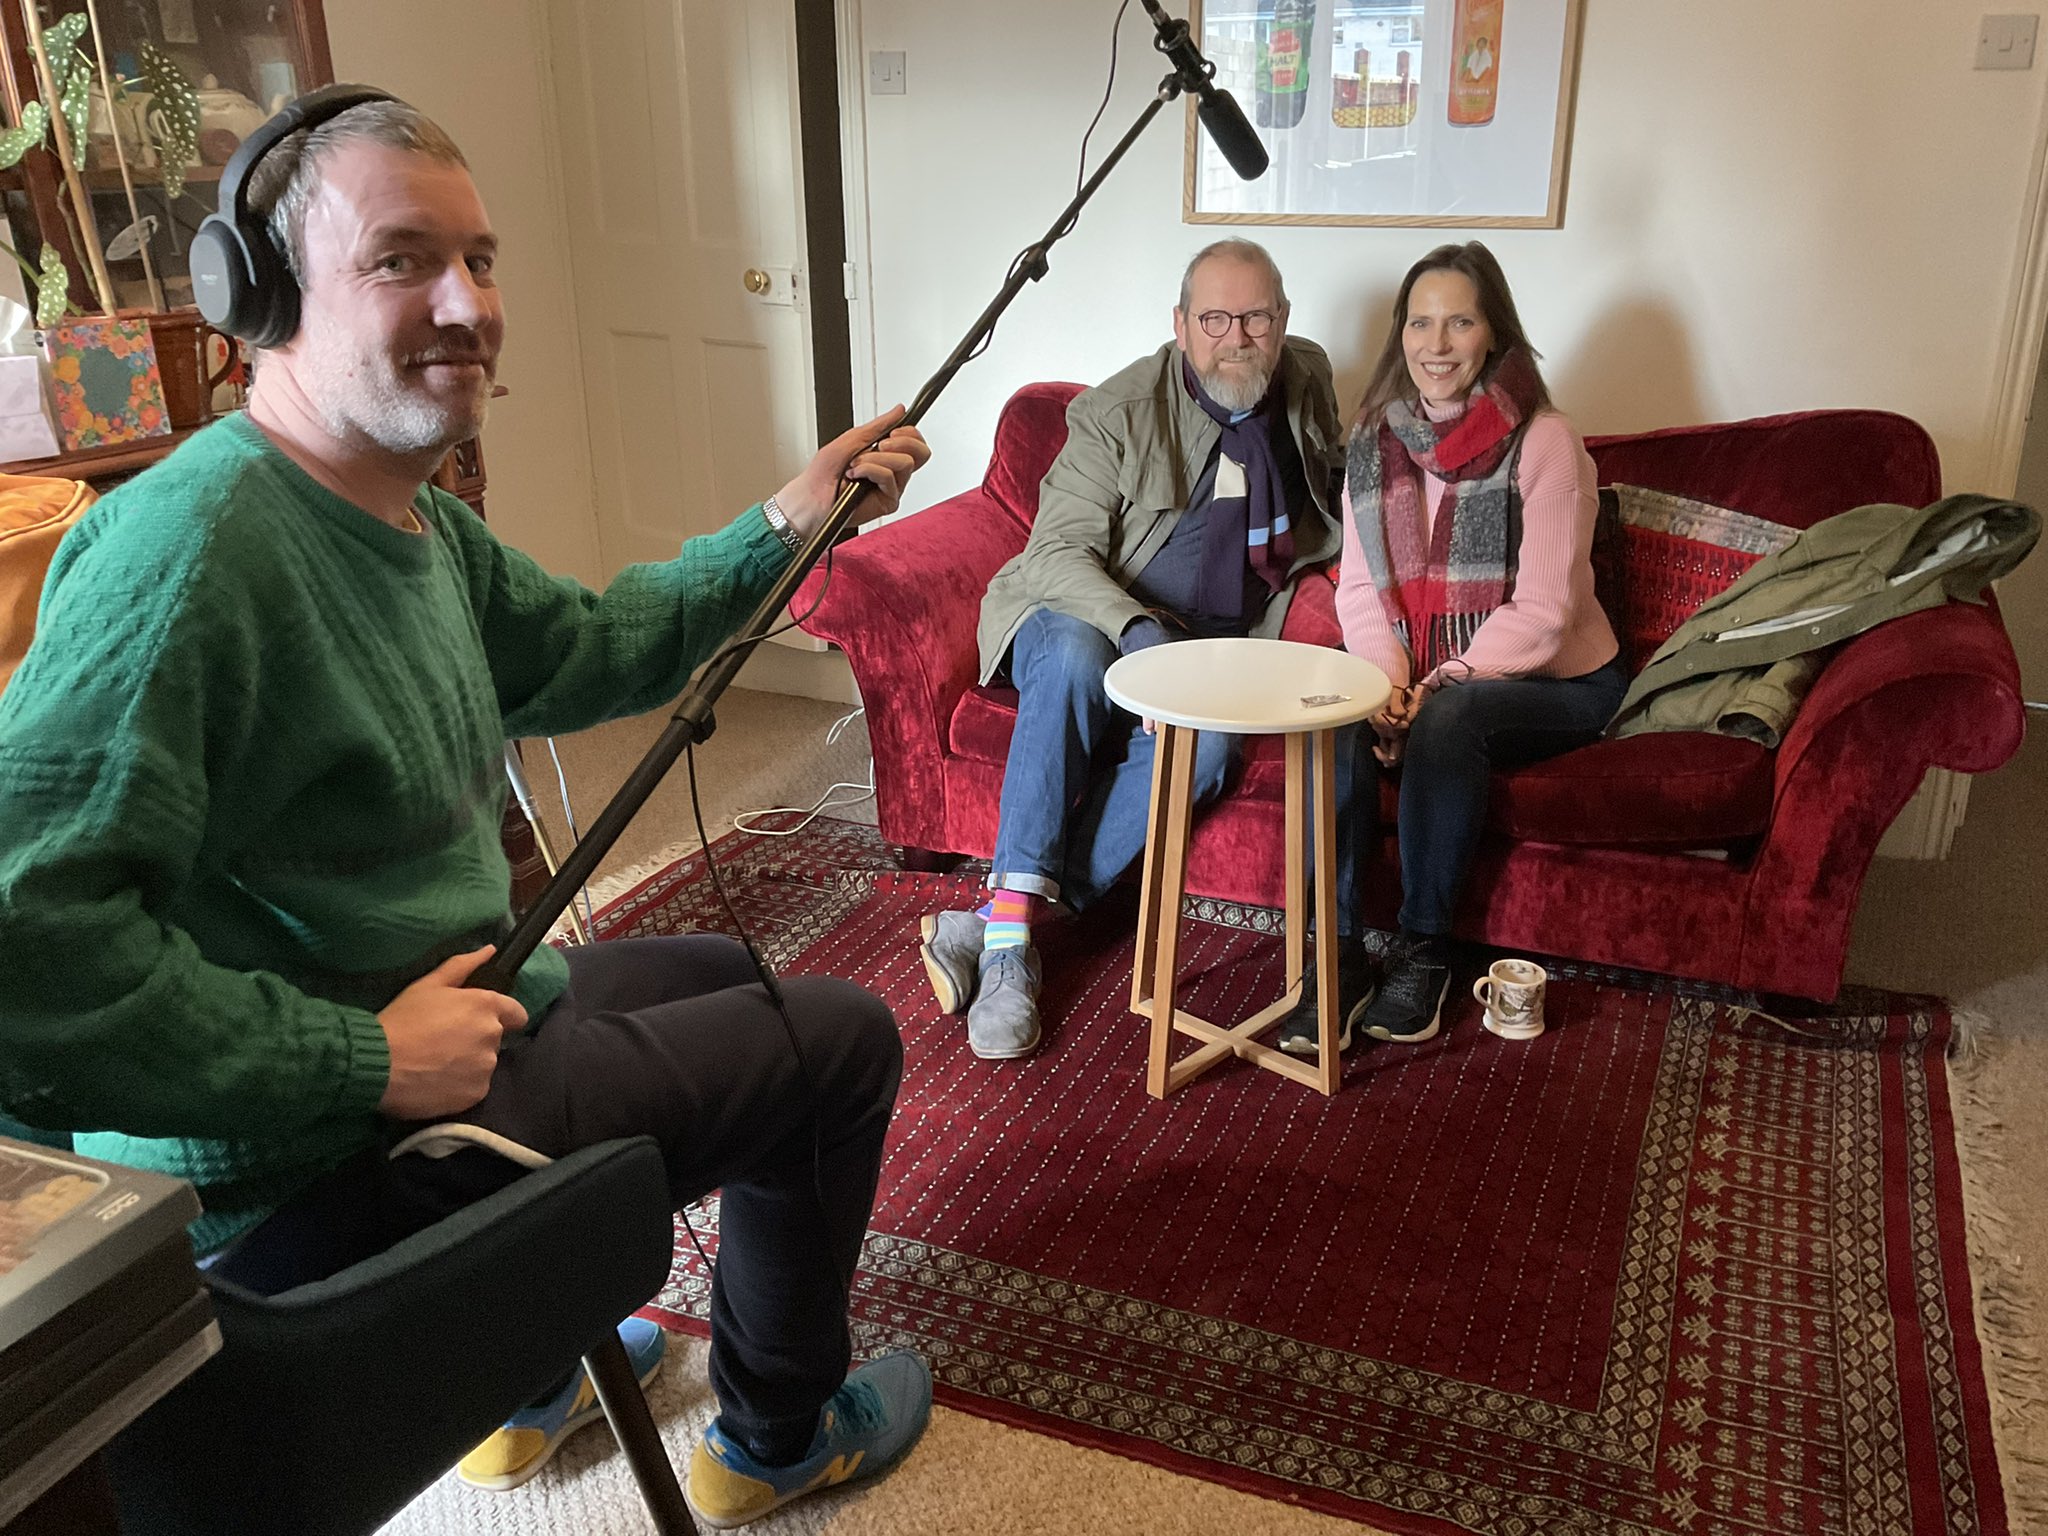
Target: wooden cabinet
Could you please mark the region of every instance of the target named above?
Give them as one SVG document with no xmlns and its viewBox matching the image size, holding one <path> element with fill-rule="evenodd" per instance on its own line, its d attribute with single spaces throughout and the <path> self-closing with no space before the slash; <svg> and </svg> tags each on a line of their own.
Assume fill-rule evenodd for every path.
<svg viewBox="0 0 2048 1536">
<path fill-rule="evenodd" d="M 95 0 L 108 66 L 122 80 L 139 81 L 145 42 L 171 59 L 200 94 L 199 164 L 186 167 L 186 183 L 176 199 L 167 198 L 151 135 L 136 120 L 149 114 L 146 86 L 131 91 L 111 109 L 96 100 L 92 130 L 78 157 L 102 243 L 132 222 L 112 144 L 117 131 L 127 153 L 139 210 L 160 223 L 150 248 L 170 308 L 192 302 L 188 260 L 191 236 L 216 205 L 221 169 L 245 132 L 287 99 L 334 80 L 321 0 Z M 64 256 L 81 309 L 98 309 L 74 231 L 74 216 L 55 154 L 43 148 L 30 151 L 19 168 L 0 171 L 0 191 L 12 244 L 30 258 L 46 238 Z M 0 80 L 8 124 L 18 123 L 24 101 L 40 98 L 21 0 L 0 0 Z M 139 308 L 150 304 L 140 257 L 108 262 L 118 305 Z M 35 0 L 45 25 L 84 7 L 86 0 Z"/>
</svg>

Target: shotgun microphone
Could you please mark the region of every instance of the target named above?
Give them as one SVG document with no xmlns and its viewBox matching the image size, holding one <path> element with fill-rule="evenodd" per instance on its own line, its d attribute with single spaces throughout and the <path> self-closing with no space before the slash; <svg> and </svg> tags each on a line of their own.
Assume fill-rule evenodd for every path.
<svg viewBox="0 0 2048 1536">
<path fill-rule="evenodd" d="M 1184 87 L 1199 97 L 1198 118 L 1219 151 L 1241 179 L 1252 180 L 1264 174 L 1270 164 L 1268 154 L 1232 94 L 1213 85 L 1214 66 L 1203 58 L 1192 39 L 1186 22 L 1168 17 L 1156 0 L 1141 0 L 1158 32 L 1154 46 L 1174 64 Z"/>
</svg>

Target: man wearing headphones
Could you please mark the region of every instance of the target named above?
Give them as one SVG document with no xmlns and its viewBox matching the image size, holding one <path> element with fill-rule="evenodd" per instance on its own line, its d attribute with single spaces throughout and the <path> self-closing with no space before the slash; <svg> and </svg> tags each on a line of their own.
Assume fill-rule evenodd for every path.
<svg viewBox="0 0 2048 1536">
<path fill-rule="evenodd" d="M 339 86 L 296 103 L 250 138 L 222 178 L 222 210 L 195 241 L 194 277 L 209 317 L 259 348 L 250 402 L 102 500 L 63 542 L 47 581 L 37 636 L 0 708 L 0 1107 L 32 1125 L 75 1132 L 80 1151 L 191 1179 L 207 1207 L 193 1237 L 229 1276 L 271 1290 L 324 1274 L 579 1146 L 642 1133 L 659 1140 L 678 1206 L 723 1188 L 710 1369 L 721 1411 L 692 1458 L 689 1501 L 712 1526 L 739 1525 L 814 1487 L 883 1470 L 909 1451 L 929 1415 L 930 1375 L 913 1354 L 888 1355 L 851 1374 L 846 1308 L 900 1071 L 901 1041 L 880 1001 L 832 978 L 790 977 L 781 1018 L 737 943 L 709 936 L 536 950 L 507 995 L 463 986 L 504 929 L 509 875 L 497 836 L 505 739 L 575 730 L 670 699 L 756 605 L 827 512 L 843 475 L 871 482 L 870 510 L 887 513 L 929 450 L 896 411 L 834 440 L 776 494 L 664 563 L 628 568 L 601 595 L 545 573 L 426 479 L 449 449 L 480 431 L 504 333 L 494 234 L 458 148 L 417 110 L 370 90 Z M 465 1476 L 488 1487 L 520 1483 L 592 1409 L 575 1377 L 466 1461 Z M 659 1361 L 659 1333 L 628 1338 L 643 1373 Z"/>
</svg>

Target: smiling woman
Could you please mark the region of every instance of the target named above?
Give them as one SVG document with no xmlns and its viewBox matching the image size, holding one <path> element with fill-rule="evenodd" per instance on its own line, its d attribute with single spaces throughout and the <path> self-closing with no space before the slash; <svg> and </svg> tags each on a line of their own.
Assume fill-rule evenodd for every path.
<svg viewBox="0 0 2048 1536">
<path fill-rule="evenodd" d="M 1502 271 L 1483 243 L 1438 246 L 1406 273 L 1350 439 L 1345 482 L 1344 552 L 1336 601 L 1347 648 L 1380 666 L 1397 686 L 1386 710 L 1371 722 L 1372 757 L 1387 771 L 1406 763 L 1399 782 L 1402 928 L 1377 991 L 1348 1005 L 1366 1032 L 1389 1041 L 1432 1038 L 1450 975 L 1443 943 L 1485 819 L 1492 771 L 1553 756 L 1595 739 L 1619 704 L 1626 677 L 1613 631 L 1594 596 L 1591 551 L 1596 504 L 1593 466 L 1575 429 L 1553 407 Z M 1377 774 L 1359 752 L 1347 781 L 1359 861 L 1379 847 Z M 1289 1026 L 1282 1047 L 1313 1051 L 1309 1030 Z M 1355 957 L 1339 971 L 1364 970 Z"/>
</svg>

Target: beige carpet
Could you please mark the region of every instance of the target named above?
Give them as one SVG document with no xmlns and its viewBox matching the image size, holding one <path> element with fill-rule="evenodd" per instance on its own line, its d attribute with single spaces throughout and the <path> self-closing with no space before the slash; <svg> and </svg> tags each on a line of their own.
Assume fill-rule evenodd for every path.
<svg viewBox="0 0 2048 1536">
<path fill-rule="evenodd" d="M 2048 861 L 2048 739 L 2035 738 L 2005 771 L 1978 782 L 1956 853 L 1944 864 L 1881 862 L 1867 881 L 1848 968 L 1852 981 L 1946 996 L 1978 1021 L 1973 1054 L 1955 1073 L 1980 1309 L 2016 1533 L 2048 1535 L 2048 1436 L 2034 1299 L 2048 1271 L 2048 963 L 2048 927 L 2038 892 Z M 941 1408 L 925 1441 L 904 1466 L 874 1487 L 820 1496 L 748 1528 L 765 1536 L 1049 1532 L 1141 1536 L 1192 1531 L 1284 1535 L 1369 1529 Z M 746 810 L 813 803 L 835 779 L 866 780 L 866 738 L 857 721 L 831 749 L 823 741 L 843 706 L 733 691 L 719 703 L 720 731 L 699 754 L 699 782 L 712 838 Z M 604 1428 L 582 1433 L 528 1487 L 506 1495 L 482 1495 L 447 1477 L 386 1529 L 392 1533 L 492 1532 L 512 1536 L 634 1536 L 652 1528 Z M 580 819 L 594 815 L 658 733 L 665 717 L 650 715 L 563 740 L 558 746 Z M 696 841 L 680 764 L 615 847 L 599 879 L 663 862 Z M 677 1337 L 651 1402 L 678 1465 L 711 1409 L 700 1341 Z M 529 775 L 558 841 L 567 844 L 546 749 L 528 748 Z M 872 822 L 872 802 L 832 813 Z"/>
</svg>

